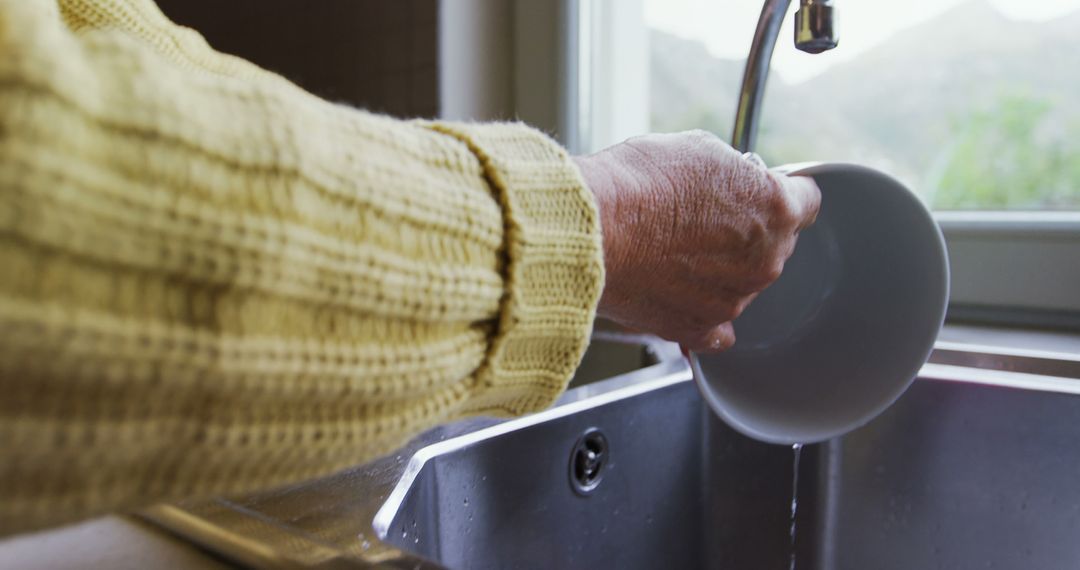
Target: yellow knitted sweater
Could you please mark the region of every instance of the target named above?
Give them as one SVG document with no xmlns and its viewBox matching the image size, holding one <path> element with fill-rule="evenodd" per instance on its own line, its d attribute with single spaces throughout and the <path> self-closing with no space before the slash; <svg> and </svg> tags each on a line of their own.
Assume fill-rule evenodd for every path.
<svg viewBox="0 0 1080 570">
<path fill-rule="evenodd" d="M 518 124 L 479 125 L 398 121 L 322 101 L 272 73 L 210 49 L 198 34 L 172 24 L 149 0 L 0 0 L 0 536 L 175 498 L 241 492 L 317 476 L 385 453 L 426 427 L 468 414 L 519 414 L 544 408 L 564 387 L 584 349 L 603 278 L 598 216 L 591 196 L 565 152 L 540 133 Z"/>
</svg>

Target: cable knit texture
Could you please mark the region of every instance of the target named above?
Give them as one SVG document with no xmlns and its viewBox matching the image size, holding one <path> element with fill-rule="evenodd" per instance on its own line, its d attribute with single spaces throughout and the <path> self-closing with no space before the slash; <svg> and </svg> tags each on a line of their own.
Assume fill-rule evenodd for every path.
<svg viewBox="0 0 1080 570">
<path fill-rule="evenodd" d="M 520 414 L 545 408 L 561 392 L 584 351 L 603 278 L 598 216 L 591 196 L 565 152 L 541 133 L 519 124 L 482 125 L 399 121 L 322 101 L 278 76 L 210 49 L 197 33 L 174 25 L 148 0 L 0 0 L 0 359 L 0 534 L 9 534 L 176 498 L 237 493 L 318 476 L 386 453 L 426 427 L 468 414 Z"/>
</svg>

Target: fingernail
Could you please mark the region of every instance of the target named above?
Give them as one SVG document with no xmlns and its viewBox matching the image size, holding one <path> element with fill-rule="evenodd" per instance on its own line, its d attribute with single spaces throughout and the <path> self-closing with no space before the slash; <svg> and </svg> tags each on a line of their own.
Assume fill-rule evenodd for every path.
<svg viewBox="0 0 1080 570">
<path fill-rule="evenodd" d="M 742 158 L 762 168 L 767 168 L 767 167 L 761 156 L 754 152 L 746 152 L 742 154 Z"/>
</svg>

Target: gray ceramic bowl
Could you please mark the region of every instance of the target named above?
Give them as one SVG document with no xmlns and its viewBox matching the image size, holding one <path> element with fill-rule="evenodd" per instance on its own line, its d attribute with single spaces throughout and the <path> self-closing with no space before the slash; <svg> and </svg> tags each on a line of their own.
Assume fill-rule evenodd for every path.
<svg viewBox="0 0 1080 570">
<path fill-rule="evenodd" d="M 691 356 L 695 379 L 709 406 L 733 428 L 762 441 L 788 444 L 817 442 L 844 434 L 876 417 L 905 391 L 927 359 L 943 321 L 949 289 L 947 256 L 941 232 L 922 202 L 898 181 L 877 171 L 851 164 L 811 164 L 777 169 L 814 178 L 822 190 L 822 206 L 816 224 L 801 234 L 797 248 L 778 281 L 768 288 L 734 323 L 737 342 L 727 353 Z"/>
</svg>

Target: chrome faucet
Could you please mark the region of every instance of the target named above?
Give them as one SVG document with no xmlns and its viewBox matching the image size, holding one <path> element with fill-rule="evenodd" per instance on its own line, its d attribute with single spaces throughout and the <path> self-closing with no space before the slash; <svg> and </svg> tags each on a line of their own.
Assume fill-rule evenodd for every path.
<svg viewBox="0 0 1080 570">
<path fill-rule="evenodd" d="M 738 102 L 732 140 L 733 147 L 744 152 L 752 152 L 755 147 L 761 105 L 773 50 L 780 28 L 791 0 L 765 0 L 747 60 Z M 795 30 L 794 39 L 796 48 L 802 51 L 815 54 L 835 48 L 839 44 L 834 24 L 834 13 L 833 0 L 800 0 L 800 7 L 795 16 Z"/>
</svg>

